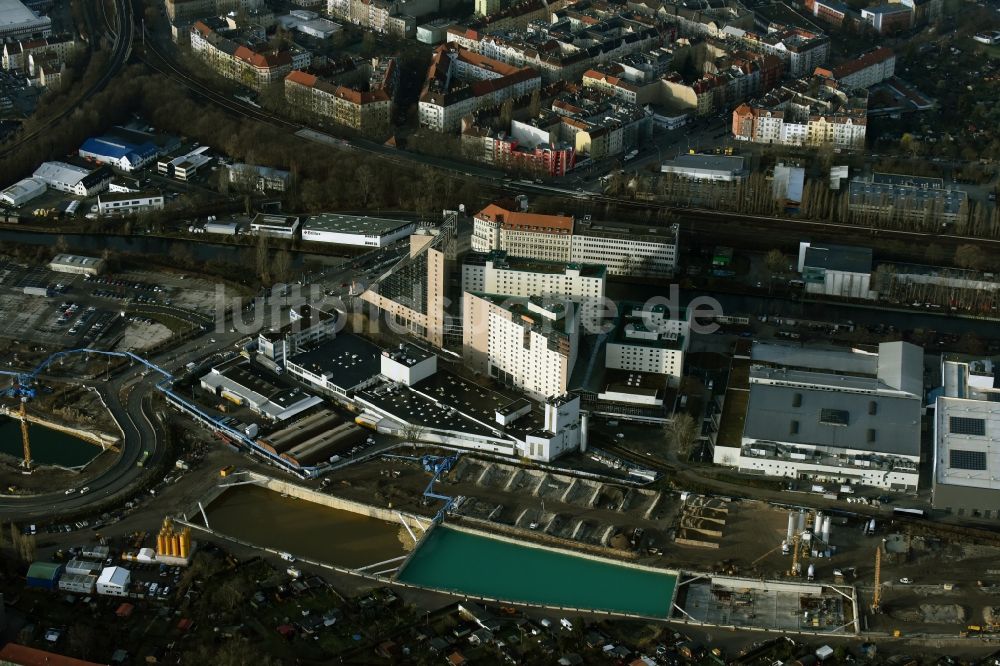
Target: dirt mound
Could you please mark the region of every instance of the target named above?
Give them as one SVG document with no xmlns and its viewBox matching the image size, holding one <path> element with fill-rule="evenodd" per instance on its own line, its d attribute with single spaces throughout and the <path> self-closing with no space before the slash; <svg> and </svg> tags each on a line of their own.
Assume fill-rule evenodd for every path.
<svg viewBox="0 0 1000 666">
<path fill-rule="evenodd" d="M 956 604 L 922 604 L 917 608 L 901 609 L 891 613 L 891 616 L 901 621 L 931 624 L 949 624 L 964 623 L 967 617 L 967 611 L 963 606 Z"/>
</svg>

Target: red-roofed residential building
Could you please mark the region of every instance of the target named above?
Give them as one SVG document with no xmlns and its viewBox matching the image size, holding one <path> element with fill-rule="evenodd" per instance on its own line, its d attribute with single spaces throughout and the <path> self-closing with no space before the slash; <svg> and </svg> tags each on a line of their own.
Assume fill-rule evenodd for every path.
<svg viewBox="0 0 1000 666">
<path fill-rule="evenodd" d="M 295 48 L 282 51 L 266 50 L 260 51 L 235 41 L 228 36 L 232 31 L 221 32 L 214 29 L 205 21 L 197 21 L 190 27 L 190 44 L 192 49 L 204 62 L 221 75 L 257 90 L 261 90 L 272 84 L 280 82 L 293 68 L 304 69 L 310 65 L 310 53 Z"/>
<path fill-rule="evenodd" d="M 836 81 L 840 88 L 867 88 L 894 76 L 896 57 L 892 49 L 885 47 L 880 47 L 831 69 L 827 68 L 817 68 L 815 74 Z"/>
<path fill-rule="evenodd" d="M 497 106 L 506 100 L 528 95 L 541 88 L 541 78 L 537 71 L 528 67 L 515 67 L 475 53 L 454 43 L 448 43 L 437 48 L 428 72 L 419 103 L 419 115 L 420 125 L 439 132 L 449 132 L 459 130 L 463 117 L 481 109 Z"/>
<path fill-rule="evenodd" d="M 367 135 L 382 136 L 388 133 L 391 127 L 391 118 L 394 84 L 394 80 L 391 76 L 395 69 L 394 62 L 375 73 L 370 90 L 362 91 L 343 85 L 337 85 L 307 72 L 296 70 L 289 73 L 284 82 L 286 100 L 292 105 L 308 113 L 332 119 L 336 123 L 349 127 Z"/>
<path fill-rule="evenodd" d="M 54 54 L 59 62 L 64 62 L 76 47 L 76 43 L 72 36 L 52 36 L 54 37 L 29 39 L 4 43 L 2 62 L 3 68 L 7 70 L 28 70 L 28 56 L 34 53 L 37 58 L 44 54 Z"/>
</svg>

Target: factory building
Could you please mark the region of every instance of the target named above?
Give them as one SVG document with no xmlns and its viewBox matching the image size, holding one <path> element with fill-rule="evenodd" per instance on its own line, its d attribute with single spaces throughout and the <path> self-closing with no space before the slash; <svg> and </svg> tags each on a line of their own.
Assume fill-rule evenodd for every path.
<svg viewBox="0 0 1000 666">
<path fill-rule="evenodd" d="M 294 239 L 299 228 L 300 218 L 296 216 L 291 216 L 262 213 L 257 213 L 251 222 L 250 227 L 250 232 L 255 235 L 265 235 L 278 238 L 289 239 Z"/>
<path fill-rule="evenodd" d="M 10 41 L 33 36 L 44 37 L 51 36 L 51 18 L 38 15 L 19 0 L 0 0 L 0 41 Z"/>
<path fill-rule="evenodd" d="M 258 353 L 275 363 L 277 368 L 283 368 L 288 358 L 308 347 L 313 347 L 323 341 L 336 335 L 339 319 L 338 312 L 322 310 L 307 304 L 290 309 L 290 322 L 277 331 L 266 331 L 258 334 Z"/>
<path fill-rule="evenodd" d="M 740 472 L 909 491 L 917 489 L 920 457 L 920 426 L 923 407 L 923 350 L 906 342 L 881 343 L 876 351 L 811 348 L 754 342 L 751 353 L 742 435 L 738 441 L 716 442 L 713 457 L 715 463 L 738 468 Z"/>
<path fill-rule="evenodd" d="M 877 294 L 871 290 L 872 258 L 873 254 L 871 248 L 800 242 L 798 261 L 798 271 L 801 275 L 808 293 L 868 300 L 876 298 Z"/>
<path fill-rule="evenodd" d="M 58 588 L 61 591 L 71 592 L 83 594 L 93 594 L 96 586 L 97 576 L 90 574 L 85 574 L 71 573 L 67 572 L 59 579 Z"/>
<path fill-rule="evenodd" d="M 380 373 L 388 379 L 408 386 L 412 386 L 436 373 L 437 369 L 437 355 L 407 343 L 400 343 L 397 348 L 383 350 L 380 362 Z"/>
<path fill-rule="evenodd" d="M 323 402 L 320 398 L 306 393 L 298 388 L 284 389 L 275 386 L 244 363 L 223 368 L 217 367 L 199 379 L 201 388 L 238 406 L 243 406 L 271 421 L 283 421 Z"/>
<path fill-rule="evenodd" d="M 665 174 L 672 174 L 685 179 L 699 181 L 731 182 L 744 180 L 747 175 L 744 165 L 744 157 L 737 156 L 703 155 L 699 154 L 693 155 L 679 155 L 674 159 L 663 162 L 661 166 L 661 172 Z"/>
<path fill-rule="evenodd" d="M 285 364 L 285 370 L 308 384 L 318 391 L 335 398 L 344 400 L 361 388 L 375 382 L 380 369 L 381 350 L 377 346 L 358 336 L 348 333 L 342 333 L 334 338 L 318 345 L 311 349 L 288 357 Z"/>
<path fill-rule="evenodd" d="M 53 590 L 57 589 L 57 583 L 63 571 L 63 566 L 57 563 L 37 561 L 32 563 L 29 567 L 26 578 L 27 586 L 29 587 Z"/>
</svg>

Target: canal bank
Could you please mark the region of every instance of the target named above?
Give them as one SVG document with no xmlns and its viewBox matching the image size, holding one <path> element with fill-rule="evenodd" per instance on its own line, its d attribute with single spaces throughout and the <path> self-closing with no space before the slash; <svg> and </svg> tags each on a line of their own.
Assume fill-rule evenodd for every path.
<svg viewBox="0 0 1000 666">
<path fill-rule="evenodd" d="M 107 443 L 99 436 L 82 430 L 45 421 L 36 417 L 29 417 L 29 431 L 32 459 L 35 466 L 47 466 L 76 471 L 82 470 L 107 448 Z M 17 418 L 0 415 L 0 454 L 20 462 L 23 458 L 23 448 L 20 424 Z"/>
</svg>

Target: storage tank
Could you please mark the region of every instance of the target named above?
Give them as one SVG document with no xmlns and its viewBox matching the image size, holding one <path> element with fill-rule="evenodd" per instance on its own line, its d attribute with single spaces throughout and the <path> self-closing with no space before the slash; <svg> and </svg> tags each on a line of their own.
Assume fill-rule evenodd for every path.
<svg viewBox="0 0 1000 666">
<path fill-rule="evenodd" d="M 788 519 L 787 529 L 786 540 L 790 542 L 793 538 L 795 531 L 795 525 L 796 521 L 794 512 L 789 512 Z"/>
<path fill-rule="evenodd" d="M 157 536 L 157 545 L 156 550 L 157 554 L 165 554 L 165 538 L 162 530 Z"/>
<path fill-rule="evenodd" d="M 815 576 L 815 566 L 814 564 L 810 564 L 807 571 L 807 580 L 811 581 L 814 580 Z"/>
<path fill-rule="evenodd" d="M 824 543 L 829 544 L 830 542 L 831 518 L 830 516 L 825 516 L 822 525 L 821 533 L 821 537 Z"/>
<path fill-rule="evenodd" d="M 580 452 L 587 452 L 588 438 L 589 415 L 586 411 L 581 414 Z"/>
<path fill-rule="evenodd" d="M 813 532 L 819 535 L 822 525 L 823 518 L 823 514 L 821 511 L 817 511 L 813 523 Z"/>
<path fill-rule="evenodd" d="M 806 518 L 804 510 L 800 510 L 797 519 L 797 532 L 801 533 L 805 531 Z"/>
</svg>

